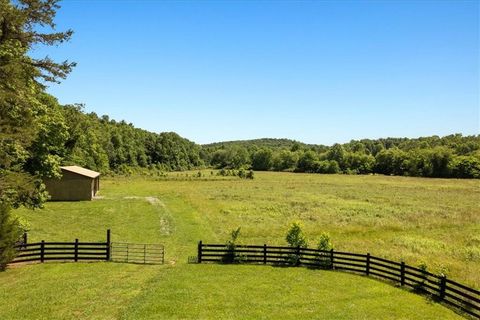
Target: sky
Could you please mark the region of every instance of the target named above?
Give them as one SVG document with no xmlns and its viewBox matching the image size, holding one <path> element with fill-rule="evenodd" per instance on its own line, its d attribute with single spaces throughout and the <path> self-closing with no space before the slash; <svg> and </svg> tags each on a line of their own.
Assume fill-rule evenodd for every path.
<svg viewBox="0 0 480 320">
<path fill-rule="evenodd" d="M 86 111 L 133 123 L 137 127 L 156 132 L 173 131 L 197 143 L 270 137 L 295 139 L 303 142 L 329 145 L 362 138 L 440 136 L 456 133 L 468 135 L 480 133 L 479 28 L 479 2 L 474 1 L 102 1 L 62 1 L 56 18 L 57 30 L 74 29 L 72 40 L 57 47 L 34 47 L 32 55 L 38 57 L 48 55 L 54 59 L 75 61 L 78 65 L 65 81 L 48 89 L 63 104 L 84 103 Z"/>
</svg>

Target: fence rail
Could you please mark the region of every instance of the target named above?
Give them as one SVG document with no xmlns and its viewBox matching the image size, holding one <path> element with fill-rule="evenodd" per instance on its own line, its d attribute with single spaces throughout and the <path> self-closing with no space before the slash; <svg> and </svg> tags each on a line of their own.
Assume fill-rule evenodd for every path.
<svg viewBox="0 0 480 320">
<path fill-rule="evenodd" d="M 107 230 L 107 238 L 106 242 L 81 242 L 77 239 L 73 242 L 47 242 L 43 240 L 41 242 L 33 243 L 22 243 L 15 246 L 17 253 L 16 257 L 9 263 L 34 262 L 42 262 L 53 260 L 71 261 L 102 260 L 109 261 L 111 256 L 110 230 Z"/>
<path fill-rule="evenodd" d="M 449 279 L 445 276 L 433 274 L 423 269 L 407 265 L 403 262 L 397 262 L 367 254 L 344 252 L 332 250 L 326 251 L 307 248 L 258 245 L 238 245 L 233 248 L 229 248 L 222 244 L 203 244 L 201 240 L 198 245 L 198 251 L 197 262 L 238 263 L 289 265 L 312 267 L 346 271 L 387 280 L 412 289 L 417 292 L 428 294 L 440 301 L 456 308 L 471 316 L 480 319 L 480 291 L 469 287 Z"/>
<path fill-rule="evenodd" d="M 164 246 L 159 244 L 147 244 L 125 243 L 113 242 L 111 246 L 111 257 L 112 261 L 119 262 L 131 263 L 152 264 L 164 264 Z"/>
</svg>

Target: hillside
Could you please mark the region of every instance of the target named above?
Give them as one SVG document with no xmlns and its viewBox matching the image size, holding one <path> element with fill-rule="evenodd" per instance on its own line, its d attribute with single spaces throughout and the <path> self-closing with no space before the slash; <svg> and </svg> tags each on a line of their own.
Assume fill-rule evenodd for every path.
<svg viewBox="0 0 480 320">
<path fill-rule="evenodd" d="M 207 149 L 211 148 L 215 149 L 223 147 L 233 147 L 258 148 L 286 149 L 290 149 L 294 146 L 304 148 L 324 148 L 325 146 L 311 144 L 307 144 L 302 142 L 290 139 L 284 138 L 258 138 L 260 139 L 243 140 L 225 141 L 206 144 L 202 144 L 202 148 Z"/>
<path fill-rule="evenodd" d="M 247 167 L 255 170 L 290 171 L 301 172 L 324 173 L 368 174 L 375 173 L 391 175 L 453 178 L 480 178 L 480 135 L 464 136 L 460 134 L 453 134 L 443 137 L 435 136 L 415 138 L 390 138 L 353 140 L 347 143 L 330 146 L 306 144 L 294 140 L 284 139 L 263 139 L 232 141 L 221 142 L 203 145 L 201 153 L 205 164 L 220 168 L 234 168 Z"/>
</svg>

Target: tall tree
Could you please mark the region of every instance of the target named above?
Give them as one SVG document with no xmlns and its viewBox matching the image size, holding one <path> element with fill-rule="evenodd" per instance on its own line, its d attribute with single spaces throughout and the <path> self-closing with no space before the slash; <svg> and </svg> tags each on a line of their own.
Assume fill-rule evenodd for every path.
<svg viewBox="0 0 480 320">
<path fill-rule="evenodd" d="M 11 216 L 10 208 L 22 205 L 29 207 L 40 207 L 46 199 L 46 193 L 40 178 L 44 176 L 55 176 L 59 170 L 59 153 L 66 137 L 62 119 L 56 100 L 45 94 L 45 87 L 47 82 L 57 82 L 67 76 L 74 64 L 67 61 L 57 63 L 48 57 L 36 60 L 27 54 L 36 45 L 45 45 L 49 46 L 64 42 L 71 37 L 73 31 L 44 33 L 39 31 L 49 27 L 55 29 L 54 19 L 58 6 L 56 0 L 0 0 L 0 248 L 0 270 L 12 255 L 12 246 L 20 232 L 20 227 Z"/>
<path fill-rule="evenodd" d="M 57 82 L 67 76 L 74 64 L 67 61 L 58 63 L 47 57 L 36 59 L 28 56 L 28 51 L 37 45 L 55 45 L 71 39 L 72 31 L 43 33 L 37 30 L 48 28 L 55 29 L 54 19 L 58 5 L 56 0 L 20 0 L 12 2 L 8 0 L 0 0 L 0 189 L 0 199 L 16 206 L 23 204 L 35 207 L 40 205 L 45 199 L 38 177 L 55 175 L 58 170 L 59 162 L 47 154 L 52 150 L 40 150 L 34 146 L 34 141 L 42 134 L 48 135 L 56 130 L 55 125 L 62 122 L 52 108 L 52 104 L 44 93 L 46 82 Z M 61 137 L 55 141 L 59 145 L 64 144 Z M 45 153 L 40 158 L 36 152 Z M 50 129 L 44 127 L 50 125 Z"/>
</svg>

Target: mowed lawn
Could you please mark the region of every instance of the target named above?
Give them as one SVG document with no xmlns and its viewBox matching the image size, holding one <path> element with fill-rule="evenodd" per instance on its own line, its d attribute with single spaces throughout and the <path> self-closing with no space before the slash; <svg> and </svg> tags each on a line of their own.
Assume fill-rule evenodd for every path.
<svg viewBox="0 0 480 320">
<path fill-rule="evenodd" d="M 305 318 L 352 319 L 455 319 L 460 317 L 450 310 L 425 298 L 374 279 L 338 272 L 263 266 L 203 265 L 187 264 L 187 256 L 196 255 L 196 241 L 224 242 L 233 228 L 242 227 L 240 242 L 282 244 L 289 222 L 296 220 L 302 221 L 312 246 L 322 231 L 330 232 L 337 249 L 371 253 L 391 259 L 403 260 L 414 265 L 425 260 L 432 271 L 446 270 L 452 278 L 478 288 L 480 283 L 480 232 L 479 181 L 370 176 L 315 175 L 282 173 L 256 173 L 254 180 L 217 177 L 205 171 L 202 178 L 193 177 L 194 173 L 173 173 L 167 178 L 128 178 L 102 179 L 101 199 L 89 202 L 48 203 L 43 210 L 30 211 L 22 209 L 17 214 L 27 217 L 31 224 L 30 241 L 44 240 L 104 240 L 106 228 L 112 229 L 113 240 L 146 243 L 164 243 L 166 248 L 166 264 L 161 266 L 112 263 L 48 263 L 14 267 L 0 274 L 0 319 L 206 319 L 229 318 L 254 319 L 269 318 L 292 319 Z"/>
</svg>

